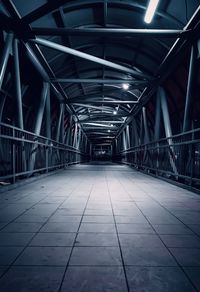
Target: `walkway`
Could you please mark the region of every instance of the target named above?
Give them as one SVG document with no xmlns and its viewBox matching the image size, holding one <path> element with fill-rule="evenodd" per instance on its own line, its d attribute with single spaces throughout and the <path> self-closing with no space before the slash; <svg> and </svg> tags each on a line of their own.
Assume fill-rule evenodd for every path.
<svg viewBox="0 0 200 292">
<path fill-rule="evenodd" d="M 29 292 L 72 292 L 120 291 L 149 292 L 181 292 L 200 291 L 200 196 L 167 183 L 139 173 L 126 166 L 110 165 L 78 165 L 12 191 L 0 195 L 0 291 Z"/>
</svg>

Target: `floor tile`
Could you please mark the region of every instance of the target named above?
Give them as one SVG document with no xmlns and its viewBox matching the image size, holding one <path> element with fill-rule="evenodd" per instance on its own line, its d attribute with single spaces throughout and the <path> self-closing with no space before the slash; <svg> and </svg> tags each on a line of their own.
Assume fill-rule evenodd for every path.
<svg viewBox="0 0 200 292">
<path fill-rule="evenodd" d="M 43 223 L 32 223 L 16 222 L 18 223 L 12 222 L 14 223 L 11 223 L 1 230 L 3 232 L 23 232 L 21 233 L 26 232 L 36 232 L 41 228 L 42 224 Z"/>
<path fill-rule="evenodd" d="M 40 292 L 38 291 L 47 292 L 57 292 L 59 288 L 62 278 L 64 271 L 64 267 L 12 267 L 0 281 L 0 287 L 2 292 L 9 292 L 13 291 L 18 292 Z"/>
<path fill-rule="evenodd" d="M 122 267 L 72 267 L 70 266 L 67 271 L 65 277 L 62 287 L 61 292 L 87 292 L 91 291 L 100 292 L 110 291 L 121 292 L 128 292 L 125 279 L 124 272 Z"/>
<path fill-rule="evenodd" d="M 200 290 L 200 267 L 186 267 L 188 268 L 184 268 L 184 270 L 191 280 L 192 282 L 198 290 L 199 292 Z"/>
<path fill-rule="evenodd" d="M 15 222 L 19 222 L 30 223 L 30 222 L 34 223 L 38 222 L 41 223 L 39 222 L 43 223 L 47 221 L 49 217 L 47 216 L 43 216 L 33 215 L 29 214 L 31 215 L 26 215 L 24 214 L 22 215 L 15 220 Z"/>
<path fill-rule="evenodd" d="M 56 232 L 60 233 L 65 232 L 77 232 L 79 225 L 79 223 L 77 222 L 48 222 L 41 228 L 40 232 Z"/>
<path fill-rule="evenodd" d="M 65 266 L 67 263 L 70 254 L 71 248 L 67 247 L 28 247 L 17 260 L 14 265 L 28 265 L 32 266 L 36 265 L 47 266 Z"/>
<path fill-rule="evenodd" d="M 183 272 L 177 267 L 126 267 L 127 276 L 130 289 L 130 292 L 160 292 L 195 292 L 195 290 Z"/>
<path fill-rule="evenodd" d="M 6 266 L 0 266 L 0 278 L 2 276 L 5 271 L 6 271 L 8 267 Z M 1 284 L 0 286 L 1 288 Z"/>
<path fill-rule="evenodd" d="M 84 265 L 95 266 L 117 266 L 122 265 L 121 259 L 120 252 L 119 248 L 115 247 L 75 247 L 73 250 L 71 259 L 70 260 L 69 265 L 84 266 Z"/>
<path fill-rule="evenodd" d="M 119 246 L 117 236 L 116 234 L 102 233 L 79 233 L 76 239 L 75 245 L 78 246 Z"/>
<path fill-rule="evenodd" d="M 177 260 L 181 266 L 195 266 L 200 266 L 200 249 L 190 248 L 170 248 L 170 250 Z"/>
<path fill-rule="evenodd" d="M 192 232 L 193 231 L 200 236 L 200 224 L 190 224 L 188 225 L 190 229 L 191 227 Z"/>
<path fill-rule="evenodd" d="M 125 265 L 142 266 L 175 266 L 177 265 L 175 261 L 169 252 L 165 247 L 145 247 L 140 248 L 136 247 L 135 248 L 131 247 L 122 247 L 122 253 Z"/>
<path fill-rule="evenodd" d="M 110 210 L 94 209 L 86 209 L 84 213 L 84 215 L 99 215 L 110 216 L 112 215 L 112 211 Z"/>
<path fill-rule="evenodd" d="M 98 216 L 92 216 L 94 215 L 89 216 L 85 215 L 86 216 L 83 216 L 82 222 L 85 223 L 114 223 L 114 219 L 113 216 L 100 216 L 96 215 Z"/>
<path fill-rule="evenodd" d="M 117 224 L 117 227 L 118 233 L 133 233 L 154 234 L 155 232 L 151 226 L 151 225 L 147 223 L 146 224 L 142 224 L 143 223 L 139 224 Z"/>
<path fill-rule="evenodd" d="M 0 233 L 0 246 L 26 246 L 31 239 L 36 234 L 34 233 L 2 233 L 4 232 Z"/>
<path fill-rule="evenodd" d="M 77 233 L 43 233 L 39 232 L 34 238 L 29 245 L 32 246 L 47 246 L 45 247 L 52 246 L 56 247 L 63 246 L 73 246 L 74 241 L 76 234 Z"/>
<path fill-rule="evenodd" d="M 116 223 L 123 223 L 127 224 L 131 223 L 136 224 L 144 223 L 148 223 L 148 222 L 145 218 L 144 216 L 131 216 L 133 217 L 127 216 L 122 216 L 118 215 L 114 217 L 116 218 L 115 219 Z"/>
<path fill-rule="evenodd" d="M 161 235 L 160 234 L 161 238 L 167 247 L 183 247 L 196 248 L 200 248 L 200 240 L 197 236 L 193 235 Z"/>
<path fill-rule="evenodd" d="M 151 224 L 174 224 L 178 225 L 176 224 L 181 224 L 181 223 L 178 219 L 173 216 L 166 217 L 164 216 L 147 216 L 147 218 Z"/>
<path fill-rule="evenodd" d="M 0 247 L 0 265 L 10 265 L 17 257 L 20 253 L 22 251 L 23 247 Z"/>
<path fill-rule="evenodd" d="M 54 213 L 56 214 L 51 217 L 50 218 L 48 222 L 62 222 L 60 223 L 64 222 L 62 223 L 67 222 L 76 222 L 80 223 L 82 216 L 78 215 L 73 215 L 75 216 L 71 215 L 72 216 L 57 215 L 57 213 Z"/>
<path fill-rule="evenodd" d="M 114 224 L 106 223 L 108 224 L 98 223 L 82 223 L 80 227 L 79 232 L 84 232 L 84 233 L 86 232 L 91 233 L 89 232 L 102 233 L 116 233 L 116 229 Z"/>
<path fill-rule="evenodd" d="M 153 226 L 157 233 L 160 234 L 193 234 L 193 233 L 189 228 L 182 224 L 183 225 L 179 224 L 178 225 L 174 224 L 154 224 Z"/>
<path fill-rule="evenodd" d="M 147 234 L 119 234 L 119 238 L 121 246 L 140 247 L 162 247 L 164 246 L 162 242 L 158 236 L 157 235 Z"/>
<path fill-rule="evenodd" d="M 62 208 L 64 209 L 59 209 L 57 210 L 57 214 L 69 216 L 70 214 L 70 216 L 73 215 L 77 215 L 81 216 L 83 213 L 84 209 L 67 208 Z"/>
</svg>

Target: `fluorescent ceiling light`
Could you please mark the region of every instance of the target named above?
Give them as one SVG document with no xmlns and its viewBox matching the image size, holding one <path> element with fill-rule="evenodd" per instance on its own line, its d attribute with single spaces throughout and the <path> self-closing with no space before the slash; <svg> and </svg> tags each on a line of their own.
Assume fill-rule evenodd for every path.
<svg viewBox="0 0 200 292">
<path fill-rule="evenodd" d="M 129 88 L 129 84 L 127 83 L 123 83 L 122 86 L 124 90 L 128 90 Z"/>
<path fill-rule="evenodd" d="M 157 7 L 159 2 L 159 0 L 150 0 L 149 3 L 148 7 L 147 8 L 145 16 L 144 21 L 149 24 L 149 22 L 150 24 L 153 18 Z"/>
<path fill-rule="evenodd" d="M 113 115 L 117 115 L 117 111 L 115 109 L 113 112 Z"/>
</svg>

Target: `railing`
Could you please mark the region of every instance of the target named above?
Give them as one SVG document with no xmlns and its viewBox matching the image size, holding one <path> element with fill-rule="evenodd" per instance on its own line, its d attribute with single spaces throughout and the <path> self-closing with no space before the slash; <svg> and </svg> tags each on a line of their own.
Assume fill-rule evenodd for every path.
<svg viewBox="0 0 200 292">
<path fill-rule="evenodd" d="M 130 164 L 136 168 L 142 170 L 155 174 L 159 176 L 164 176 L 168 178 L 176 180 L 189 185 L 196 188 L 200 189 L 200 128 L 192 131 L 187 132 L 157 141 L 153 142 L 143 145 L 127 149 L 127 150 L 119 152 L 115 157 L 116 160 L 125 163 Z"/>
<path fill-rule="evenodd" d="M 68 165 L 82 162 L 87 161 L 88 157 L 87 154 L 82 152 L 77 149 L 70 146 L 67 146 L 56 141 L 48 139 L 42 136 L 38 136 L 33 133 L 26 131 L 20 129 L 6 124 L 0 123 L 0 181 L 8 181 L 14 183 L 17 178 L 29 177 L 35 173 L 42 173 L 61 168 L 63 168 Z"/>
</svg>

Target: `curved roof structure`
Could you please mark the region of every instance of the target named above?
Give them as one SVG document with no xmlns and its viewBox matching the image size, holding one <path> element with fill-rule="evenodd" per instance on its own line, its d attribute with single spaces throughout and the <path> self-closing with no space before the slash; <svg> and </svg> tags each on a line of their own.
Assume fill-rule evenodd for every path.
<svg viewBox="0 0 200 292">
<path fill-rule="evenodd" d="M 67 1 L 62 0 L 52 1 L 48 0 L 26 1 L 18 0 L 8 1 L 4 0 L 1 8 L 2 24 L 4 28 L 13 29 L 24 42 L 31 54 L 36 54 L 48 74 L 44 77 L 49 80 L 59 93 L 59 102 L 65 103 L 67 107 L 76 118 L 77 123 L 81 125 L 89 140 L 94 144 L 111 143 L 133 116 L 137 114 L 148 101 L 149 115 L 154 116 L 155 104 L 151 106 L 157 87 L 165 81 L 165 86 L 174 107 L 180 108 L 181 98 L 177 101 L 177 93 L 174 97 L 174 87 L 178 87 L 177 91 L 186 90 L 180 76 L 184 75 L 184 66 L 187 66 L 188 58 L 182 65 L 177 74 L 179 81 L 173 85 L 170 78 L 171 74 L 179 65 L 183 58 L 191 39 L 197 35 L 199 30 L 199 0 L 182 1 L 163 0 L 159 2 L 153 21 L 149 24 L 144 23 L 144 17 L 148 4 L 148 0 L 135 1 L 131 0 L 101 0 Z"/>
</svg>

